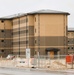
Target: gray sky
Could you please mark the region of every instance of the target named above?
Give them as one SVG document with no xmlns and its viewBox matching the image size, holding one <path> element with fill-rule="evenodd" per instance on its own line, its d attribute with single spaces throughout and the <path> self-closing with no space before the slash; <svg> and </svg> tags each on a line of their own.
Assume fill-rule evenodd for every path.
<svg viewBox="0 0 74 75">
<path fill-rule="evenodd" d="M 74 25 L 74 0 L 0 0 L 0 17 L 11 15 L 19 13 L 23 13 L 27 12 L 32 11 L 43 9 L 48 9 L 62 11 L 69 12 L 70 14 L 68 18 L 68 26 L 70 27 L 74 27 L 73 23 Z"/>
</svg>

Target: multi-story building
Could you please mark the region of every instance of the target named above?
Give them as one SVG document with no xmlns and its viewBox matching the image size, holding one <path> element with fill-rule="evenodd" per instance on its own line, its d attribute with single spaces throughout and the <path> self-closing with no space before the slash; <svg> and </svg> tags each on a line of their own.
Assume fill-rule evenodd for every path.
<svg viewBox="0 0 74 75">
<path fill-rule="evenodd" d="M 16 16 L 11 17 L 3 18 L 0 19 L 2 21 L 0 22 L 4 21 L 4 23 L 0 23 L 1 28 L 0 26 L 0 28 L 4 30 L 4 29 L 8 29 L 8 30 L 7 34 L 5 30 L 5 34 L 5 35 L 9 35 L 6 37 L 7 36 L 3 36 L 2 39 L 12 40 L 9 43 L 10 43 L 8 48 L 6 52 L 6 47 L 2 47 L 3 49 L 1 49 L 1 45 L 0 44 L 0 48 L 1 50 L 5 49 L 4 50 L 8 55 L 9 53 L 7 52 L 10 51 L 8 52 L 13 52 L 13 54 L 20 55 L 25 55 L 26 51 L 26 48 L 30 48 L 31 52 L 31 56 L 37 55 L 38 54 L 42 55 L 46 55 L 47 53 L 47 50 L 49 50 L 48 53 L 50 50 L 51 52 L 50 55 L 51 54 L 56 54 L 55 51 L 57 49 L 58 51 L 59 49 L 59 53 L 62 54 L 67 54 L 67 24 L 68 26 L 67 21 L 67 16 L 70 14 L 66 12 L 65 12 L 50 10 L 39 10 L 41 11 L 32 12 L 24 14 L 19 15 L 21 14 L 19 14 Z M 4 42 L 4 44 L 5 46 L 8 45 L 8 40 L 6 45 Z M 3 34 L 4 32 L 2 32 L 2 36 Z M 0 43 L 2 44 L 3 42 Z M 13 47 L 12 45 L 13 43 Z M 54 51 L 53 53 L 52 51 Z M 3 24 L 5 25 L 2 25 Z M 9 39 L 8 37 L 9 36 Z"/>
<path fill-rule="evenodd" d="M 11 53 L 12 53 L 13 49 L 12 48 L 12 21 L 9 19 L 10 20 L 6 19 L 0 19 L 0 56 L 5 56 Z"/>
<path fill-rule="evenodd" d="M 74 28 L 69 28 L 68 31 L 68 53 L 70 54 L 74 54 Z"/>
</svg>

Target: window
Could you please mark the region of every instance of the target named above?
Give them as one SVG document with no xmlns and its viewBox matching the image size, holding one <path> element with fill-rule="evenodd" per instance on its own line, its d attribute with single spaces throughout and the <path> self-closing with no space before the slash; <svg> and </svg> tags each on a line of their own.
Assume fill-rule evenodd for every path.
<svg viewBox="0 0 74 75">
<path fill-rule="evenodd" d="M 70 47 L 67 48 L 70 49 Z"/>
<path fill-rule="evenodd" d="M 5 50 L 1 50 L 2 54 L 4 51 Z"/>
<path fill-rule="evenodd" d="M 3 23 L 4 23 L 4 20 L 0 21 Z"/>
<path fill-rule="evenodd" d="M 28 41 L 26 41 L 26 44 L 28 44 Z"/>
<path fill-rule="evenodd" d="M 70 48 L 73 49 L 73 48 L 74 47 Z"/>
<path fill-rule="evenodd" d="M 35 18 L 35 23 L 36 21 L 36 16 Z"/>
<path fill-rule="evenodd" d="M 36 39 L 35 42 L 36 44 Z"/>
<path fill-rule="evenodd" d="M 68 41 L 69 43 L 69 40 Z"/>
<path fill-rule="evenodd" d="M 28 30 L 26 30 L 26 33 L 28 33 Z"/>
<path fill-rule="evenodd" d="M 1 42 L 4 42 L 4 40 L 1 40 Z"/>
<path fill-rule="evenodd" d="M 36 30 L 35 28 L 35 32 L 36 34 Z"/>
<path fill-rule="evenodd" d="M 4 32 L 4 30 L 1 30 L 1 32 Z"/>
</svg>

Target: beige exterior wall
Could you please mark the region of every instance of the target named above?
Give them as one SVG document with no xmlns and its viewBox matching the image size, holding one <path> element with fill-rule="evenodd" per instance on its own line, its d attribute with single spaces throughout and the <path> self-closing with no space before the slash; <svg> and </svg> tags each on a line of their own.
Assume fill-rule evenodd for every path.
<svg viewBox="0 0 74 75">
<path fill-rule="evenodd" d="M 45 49 L 48 48 L 54 47 L 55 48 L 59 48 L 60 50 L 60 54 L 66 54 L 67 52 L 67 28 L 66 30 L 67 22 L 67 16 L 62 14 L 61 15 L 59 14 L 41 14 L 39 15 L 35 15 L 36 21 L 35 23 L 34 21 L 34 27 L 36 31 L 37 32 L 33 35 L 37 38 L 36 39 L 37 44 L 35 46 L 36 50 L 39 50 L 36 48 L 42 48 L 40 52 L 41 54 L 43 50 L 43 54 L 45 54 Z"/>
<path fill-rule="evenodd" d="M 73 54 L 74 52 L 74 31 L 68 31 L 68 52 L 69 54 Z"/>
<path fill-rule="evenodd" d="M 6 57 L 7 55 L 12 53 L 13 48 L 12 47 L 12 21 L 10 20 L 0 20 L 0 56 Z"/>
<path fill-rule="evenodd" d="M 20 55 L 25 55 L 26 51 L 26 48 L 30 48 L 30 50 L 32 46 L 34 49 L 34 44 L 31 43 L 33 43 L 33 39 L 31 38 L 34 38 L 34 24 L 33 20 L 34 22 L 33 17 L 32 15 L 26 15 L 28 16 L 24 16 L 19 18 L 13 19 L 13 53 L 15 54 L 19 54 L 20 52 Z M 34 51 L 32 49 L 31 51 L 31 55 L 34 55 Z M 19 42 L 20 40 L 20 44 Z M 15 23 L 16 23 L 16 24 L 15 25 Z M 19 31 L 20 31 L 20 32 L 19 33 Z M 16 33 L 16 34 L 15 35 L 15 33 Z M 26 44 L 26 42 L 27 42 L 27 43 Z"/>
<path fill-rule="evenodd" d="M 63 14 L 33 14 L 35 15 L 30 14 L 32 15 L 27 15 L 20 17 L 15 18 L 11 20 L 5 20 L 4 23 L 1 23 L 1 20 L 0 23 L 0 30 L 4 30 L 2 29 L 8 30 L 9 34 L 8 35 L 9 37 L 4 38 L 4 36 L 2 37 L 0 37 L 0 39 L 8 39 L 12 40 L 8 42 L 11 43 L 13 43 L 13 47 L 12 45 L 7 47 L 0 47 L 0 48 L 4 48 L 9 50 L 10 52 L 8 53 L 8 51 L 5 53 L 9 54 L 10 53 L 13 51 L 13 54 L 16 55 L 25 55 L 26 51 L 26 48 L 30 48 L 31 50 L 31 56 L 33 56 L 38 53 L 39 51 L 40 55 L 44 55 L 46 54 L 45 50 L 47 49 L 45 48 L 56 48 L 60 49 L 60 54 L 67 54 L 67 15 Z M 14 35 L 12 36 L 11 37 L 11 32 Z M 1 32 L 0 34 L 2 34 Z"/>
<path fill-rule="evenodd" d="M 55 48 L 59 48 L 60 50 L 60 54 L 67 54 L 67 15 L 61 14 L 38 14 L 40 15 L 36 14 L 38 15 L 27 15 L 19 18 L 13 19 L 13 21 L 14 23 L 15 21 L 19 22 L 20 20 L 20 24 L 19 23 L 15 24 L 15 26 L 13 22 L 13 33 L 14 32 L 17 32 L 18 33 L 17 35 L 13 35 L 13 43 L 14 41 L 13 48 L 13 53 L 16 52 L 16 54 L 19 54 L 18 51 L 19 53 L 19 49 L 20 49 L 21 56 L 24 51 L 24 55 L 25 53 L 26 48 L 30 48 L 31 50 L 31 54 L 32 56 L 40 50 L 40 54 L 43 54 L 41 55 L 45 54 L 45 49 L 48 48 L 52 48 L 50 47 Z M 20 34 L 19 36 L 19 32 L 18 34 L 19 28 L 19 24 L 20 26 Z M 27 33 L 23 30 L 28 30 L 28 31 Z M 20 45 L 18 42 L 19 42 L 19 39 L 20 41 Z M 22 34 L 21 31 L 24 31 Z M 19 38 L 19 37 L 20 35 L 21 36 L 20 39 Z M 15 28 L 16 31 L 14 31 Z M 20 46 L 20 48 L 19 48 L 19 44 Z M 25 42 L 27 41 L 28 43 Z M 35 42 L 36 40 L 36 44 Z M 21 44 L 22 43 L 24 44 Z"/>
<path fill-rule="evenodd" d="M 26 17 L 18 17 L 20 18 L 13 19 L 13 54 L 19 55 L 20 54 L 21 56 L 22 51 L 24 55 L 25 53 L 26 52 L 22 50 L 25 50 L 26 46 L 25 43 L 22 44 L 24 45 L 21 45 L 21 42 L 24 42 L 26 41 L 26 36 L 25 32 L 26 28 Z M 23 34 L 20 32 L 23 31 Z"/>
</svg>

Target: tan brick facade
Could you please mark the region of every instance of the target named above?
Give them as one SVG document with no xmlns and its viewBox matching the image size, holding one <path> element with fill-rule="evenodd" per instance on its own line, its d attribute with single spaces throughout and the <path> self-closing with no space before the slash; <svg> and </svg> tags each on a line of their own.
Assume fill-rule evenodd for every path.
<svg viewBox="0 0 74 75">
<path fill-rule="evenodd" d="M 0 20 L 0 56 L 6 57 L 8 54 L 12 53 L 13 49 L 12 48 L 12 24 L 11 20 Z"/>
<path fill-rule="evenodd" d="M 74 54 L 74 29 L 69 29 L 68 32 L 68 53 L 70 54 Z"/>
<path fill-rule="evenodd" d="M 25 55 L 26 51 L 26 48 L 30 48 L 31 50 L 31 56 L 37 55 L 38 51 L 40 55 L 46 55 L 46 48 L 58 48 L 60 50 L 60 54 L 67 54 L 67 15 L 69 15 L 69 13 L 61 12 L 47 12 L 49 13 L 45 12 L 47 13 L 41 12 L 36 12 L 34 13 L 29 13 L 25 14 L 22 16 L 18 15 L 20 16 L 13 17 L 8 20 L 6 19 L 5 18 L 4 23 L 1 23 L 0 21 L 0 29 L 3 29 L 3 31 L 5 27 L 6 31 L 4 32 L 7 32 L 6 35 L 5 39 L 8 41 L 8 40 L 10 41 L 11 39 L 11 42 L 8 43 L 10 43 L 8 47 L 9 53 L 8 52 L 8 51 L 6 53 L 8 54 L 11 53 L 13 52 L 13 54 L 20 55 Z M 0 38 L 1 36 L 3 40 L 4 39 L 3 34 L 4 33 L 0 33 L 1 34 Z M 0 46 L 1 51 L 2 50 L 1 48 L 5 48 L 3 47 L 1 47 L 1 44 Z M 5 22 L 5 26 L 4 24 Z M 1 41 L 1 37 L 0 39 Z M 6 47 L 5 50 L 6 51 Z M 12 44 L 14 45 L 11 45 Z"/>
</svg>

